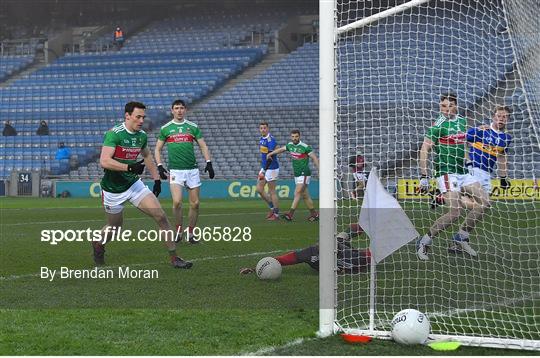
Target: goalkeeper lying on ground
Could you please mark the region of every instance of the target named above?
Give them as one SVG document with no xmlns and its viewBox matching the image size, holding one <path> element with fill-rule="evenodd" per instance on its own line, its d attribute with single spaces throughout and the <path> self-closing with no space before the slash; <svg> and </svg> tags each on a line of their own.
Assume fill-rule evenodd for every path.
<svg viewBox="0 0 540 358">
<path fill-rule="evenodd" d="M 353 248 L 351 244 L 351 236 L 359 235 L 362 231 L 356 224 L 352 224 L 349 232 L 341 232 L 336 236 L 337 246 L 337 263 L 338 273 L 342 274 L 347 273 L 353 273 L 368 272 L 371 255 L 369 249 L 361 249 Z M 279 261 L 282 266 L 294 265 L 296 264 L 305 263 L 314 269 L 318 271 L 319 267 L 319 246 L 316 244 L 306 248 L 289 252 L 280 256 L 274 258 Z M 242 268 L 240 271 L 241 274 L 250 274 L 255 272 L 255 268 Z"/>
</svg>

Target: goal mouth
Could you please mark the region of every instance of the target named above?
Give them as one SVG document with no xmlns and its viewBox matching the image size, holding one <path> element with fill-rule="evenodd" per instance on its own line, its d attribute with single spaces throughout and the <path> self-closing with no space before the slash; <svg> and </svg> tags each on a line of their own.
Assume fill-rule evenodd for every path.
<svg viewBox="0 0 540 358">
<path fill-rule="evenodd" d="M 333 9 L 320 2 L 321 158 L 325 147 L 331 152 L 332 169 L 321 167 L 321 204 L 334 209 L 321 230 L 321 243 L 360 220 L 370 180 L 369 172 L 374 168 L 385 192 L 396 200 L 419 234 L 417 238 L 402 245 L 362 275 L 338 274 L 341 257 L 337 246 L 321 246 L 321 302 L 335 302 L 334 309 L 321 314 L 321 330 L 390 339 L 390 321 L 397 312 L 407 308 L 418 309 L 430 318 L 433 339 L 454 339 L 462 344 L 502 348 L 539 350 L 540 281 L 538 204 L 540 199 L 540 130 L 540 65 L 536 59 L 540 56 L 540 31 L 535 13 L 540 12 L 540 3 L 533 0 L 514 0 L 446 2 L 415 0 L 402 2 L 394 7 L 356 1 L 335 1 Z M 356 248 L 373 247 L 377 237 L 363 226 L 365 232 L 351 238 L 350 245 Z M 389 222 L 398 217 L 387 210 L 375 210 L 372 221 Z M 325 199 L 327 188 L 333 188 L 332 197 Z M 397 240 L 403 233 L 396 230 L 393 238 Z"/>
</svg>

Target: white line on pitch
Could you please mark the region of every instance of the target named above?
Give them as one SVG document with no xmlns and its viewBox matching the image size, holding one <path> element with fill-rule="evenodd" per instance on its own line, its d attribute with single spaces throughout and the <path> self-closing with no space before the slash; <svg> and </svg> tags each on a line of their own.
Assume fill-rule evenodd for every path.
<svg viewBox="0 0 540 358">
<path fill-rule="evenodd" d="M 200 258 L 196 258 L 191 260 L 192 262 L 207 261 L 226 259 L 233 258 L 238 258 L 254 256 L 261 255 L 266 255 L 290 251 L 290 249 L 284 249 L 282 250 L 276 250 L 264 252 L 256 252 L 244 254 L 231 255 L 225 256 L 213 256 Z M 0 281 L 7 281 L 35 277 L 39 277 L 41 274 L 24 274 L 22 275 L 0 276 Z M 129 264 L 120 266 L 138 267 L 151 265 L 155 265 L 164 264 L 164 261 L 159 261 L 161 262 L 141 263 Z M 102 269 L 111 269 L 119 267 L 119 266 L 104 266 L 103 265 Z"/>
<path fill-rule="evenodd" d="M 487 311 L 496 307 L 507 307 L 533 300 L 539 298 L 540 298 L 540 292 L 534 292 L 528 295 L 522 297 L 507 299 L 502 301 L 484 304 L 477 305 L 469 308 L 457 308 L 446 311 L 445 312 L 441 311 L 442 312 L 427 313 L 428 316 L 435 317 L 447 317 L 458 316 L 464 313 L 479 311 Z"/>
<path fill-rule="evenodd" d="M 275 352 L 279 349 L 283 349 L 293 347 L 315 339 L 317 338 L 298 338 L 296 339 L 291 341 L 280 346 L 270 346 L 259 349 L 257 351 L 253 352 L 240 353 L 239 355 L 246 356 L 258 356 L 267 354 L 271 354 Z"/>
<path fill-rule="evenodd" d="M 16 223 L 12 223 L 2 224 L 1 227 L 10 226 L 23 226 L 49 224 L 62 224 L 75 223 L 98 222 L 105 222 L 105 219 L 90 219 L 86 220 L 74 220 L 58 221 L 32 222 Z M 225 216 L 248 215 L 260 215 L 264 213 L 263 211 L 258 211 L 254 212 L 253 211 L 249 212 L 235 212 L 227 213 L 205 214 L 200 214 L 199 217 L 214 217 Z M 152 219 L 146 216 L 142 217 L 129 218 L 126 220 L 135 220 Z"/>
</svg>

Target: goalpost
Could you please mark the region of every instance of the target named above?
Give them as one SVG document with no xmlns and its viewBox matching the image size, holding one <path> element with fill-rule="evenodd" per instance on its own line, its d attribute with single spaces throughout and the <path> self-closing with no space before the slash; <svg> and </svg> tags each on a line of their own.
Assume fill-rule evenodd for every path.
<svg viewBox="0 0 540 358">
<path fill-rule="evenodd" d="M 540 0 L 372 0 L 320 0 L 320 219 L 320 337 L 343 331 L 390 339 L 390 321 L 396 312 L 406 308 L 417 308 L 429 317 L 432 328 L 430 339 L 450 339 L 474 346 L 540 350 L 540 181 Z M 476 258 L 450 253 L 448 247 L 464 216 L 434 239 L 429 262 L 418 261 L 414 242 L 404 246 L 375 266 L 371 273 L 339 275 L 337 271 L 335 235 L 357 222 L 363 199 L 351 196 L 350 188 L 355 187 L 350 174 L 349 157 L 359 154 L 364 157 L 366 173 L 375 166 L 383 184 L 398 200 L 417 230 L 423 236 L 434 220 L 447 211 L 445 206 L 431 207 L 431 196 L 418 195 L 418 151 L 426 133 L 438 114 L 440 94 L 457 93 L 459 114 L 467 118 L 468 128 L 489 125 L 497 105 L 509 106 L 512 111 L 507 128 L 513 137 L 508 156 L 508 177 L 512 185 L 508 190 L 501 189 L 496 169 L 492 175 L 491 206 L 471 234 L 470 244 L 479 252 Z M 353 247 L 369 248 L 369 238 L 364 234 L 352 239 Z M 382 208 L 376 215 L 386 214 Z"/>
</svg>

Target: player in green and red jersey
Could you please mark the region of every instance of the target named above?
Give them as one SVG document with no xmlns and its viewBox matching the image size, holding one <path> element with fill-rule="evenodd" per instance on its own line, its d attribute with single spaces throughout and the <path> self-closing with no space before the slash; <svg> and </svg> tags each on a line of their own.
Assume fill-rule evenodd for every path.
<svg viewBox="0 0 540 358">
<path fill-rule="evenodd" d="M 267 155 L 267 159 L 286 151 L 290 153 L 292 161 L 294 175 L 296 184 L 293 202 L 288 213 L 281 216 L 288 221 L 292 221 L 296 209 L 302 197 L 310 212 L 309 221 L 318 221 L 319 215 L 315 208 L 307 188 L 310 182 L 311 172 L 309 165 L 309 158 L 311 158 L 318 170 L 319 166 L 318 158 L 313 152 L 311 147 L 300 140 L 300 132 L 297 128 L 291 131 L 291 140 L 288 144 L 273 151 Z"/>
<path fill-rule="evenodd" d="M 147 145 L 147 134 L 141 129 L 145 118 L 145 105 L 138 102 L 128 102 L 125 107 L 125 116 L 124 123 L 115 126 L 105 134 L 104 141 L 101 152 L 100 163 L 104 170 L 104 176 L 101 181 L 102 197 L 103 206 L 106 212 L 107 223 L 103 229 L 104 240 L 99 242 L 91 242 L 94 250 L 94 260 L 97 265 L 104 265 L 105 244 L 112 233 L 110 229 L 120 228 L 123 223 L 123 210 L 125 201 L 129 201 L 140 210 L 154 219 L 161 230 L 166 231 L 166 239 L 165 244 L 169 252 L 171 263 L 175 268 L 191 268 L 192 263 L 184 260 L 177 256 L 172 228 L 157 198 L 161 191 L 161 181 Z M 154 180 L 154 185 L 152 193 L 144 184 L 138 175 L 143 173 L 146 164 Z M 140 153 L 144 159 L 136 161 Z"/>
<path fill-rule="evenodd" d="M 176 242 L 180 241 L 182 237 L 183 225 L 182 199 L 184 186 L 188 189 L 190 206 L 188 217 L 188 243 L 198 243 L 193 234 L 193 229 L 197 222 L 199 211 L 199 201 L 201 181 L 194 151 L 194 142 L 197 142 L 206 161 L 206 166 L 204 171 L 209 173 L 209 178 L 213 179 L 215 175 L 210 157 L 210 153 L 198 125 L 183 118 L 188 108 L 183 100 L 175 100 L 170 107 L 174 119 L 161 127 L 155 150 L 155 157 L 161 179 L 167 179 L 168 174 L 170 178 L 170 188 L 173 201 L 173 212 L 176 222 L 177 237 Z M 161 158 L 161 151 L 165 143 L 167 144 L 169 163 L 169 171 L 163 166 Z"/>
<path fill-rule="evenodd" d="M 428 233 L 417 242 L 417 254 L 420 260 L 428 260 L 428 250 L 432 242 L 432 239 L 459 218 L 463 207 L 461 200 L 461 193 L 466 194 L 474 200 L 475 204 L 467 214 L 465 220 L 458 233 L 454 235 L 451 248 L 452 252 L 461 251 L 473 257 L 477 256 L 476 251 L 469 245 L 469 232 L 473 230 L 477 222 L 481 219 L 486 208 L 489 204 L 489 198 L 476 178 L 469 174 L 466 165 L 466 141 L 467 119 L 457 114 L 457 98 L 455 94 L 450 93 L 441 95 L 440 104 L 440 113 L 435 122 L 428 130 L 421 148 L 419 162 L 421 178 L 420 183 L 420 192 L 427 194 L 430 188 L 427 166 L 429 151 L 433 149 L 435 153 L 434 169 L 438 187 L 448 205 L 448 212 L 437 219 L 430 228 Z"/>
</svg>

